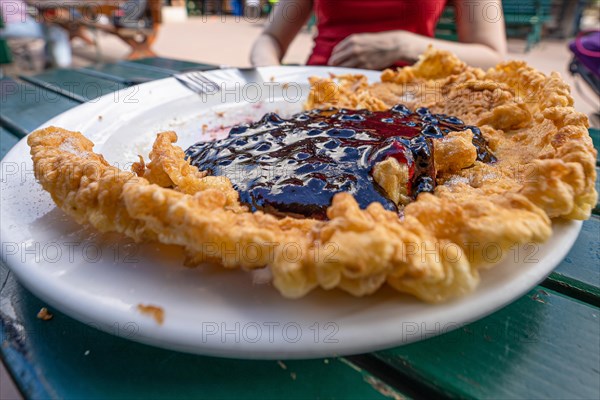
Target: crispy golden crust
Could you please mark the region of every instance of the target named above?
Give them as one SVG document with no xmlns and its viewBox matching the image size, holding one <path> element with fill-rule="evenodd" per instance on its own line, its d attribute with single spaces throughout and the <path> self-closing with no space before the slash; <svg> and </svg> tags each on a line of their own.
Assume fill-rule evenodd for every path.
<svg viewBox="0 0 600 400">
<path fill-rule="evenodd" d="M 385 160 L 374 165 L 372 172 L 373 179 L 386 193 L 388 198 L 393 201 L 396 205 L 407 205 L 411 200 L 408 193 L 409 171 L 407 164 L 400 164 L 394 157 L 390 157 Z"/>
<path fill-rule="evenodd" d="M 486 172 L 497 178 L 474 182 L 478 186 L 491 191 L 511 189 L 517 191 L 546 212 L 549 217 L 562 217 L 576 219 L 587 219 L 597 200 L 594 184 L 596 177 L 595 167 L 596 151 L 587 130 L 589 124 L 586 116 L 574 110 L 568 86 L 556 72 L 547 76 L 519 61 L 504 62 L 487 71 L 469 67 L 450 53 L 430 48 L 414 66 L 382 72 L 382 82 L 368 85 L 359 74 L 319 80 L 319 85 L 312 88 L 313 93 L 322 93 L 327 86 L 327 95 L 310 94 L 308 108 L 343 107 L 353 108 L 360 98 L 360 106 L 373 110 L 385 109 L 402 102 L 410 107 L 426 106 L 434 112 L 458 116 L 467 123 L 479 126 L 499 161 Z M 443 180 L 448 179 L 445 174 L 452 173 L 471 180 L 474 171 L 461 164 L 461 171 L 456 170 L 458 158 L 464 160 L 469 150 L 463 138 L 461 147 L 444 145 L 445 139 L 434 141 L 435 159 L 439 177 Z M 371 98 L 379 102 L 372 108 Z"/>
<path fill-rule="evenodd" d="M 221 176 L 207 176 L 206 172 L 200 171 L 186 160 L 184 151 L 179 147 L 170 145 L 177 141 L 177 134 L 171 130 L 157 135 L 150 154 L 150 163 L 146 164 L 140 155 L 140 162 L 133 165 L 132 170 L 150 182 L 165 188 L 171 188 L 187 194 L 193 194 L 208 189 L 216 189 L 225 195 L 226 200 L 225 207 L 238 211 L 247 211 L 246 207 L 241 206 L 238 201 L 239 195 L 232 186 L 228 178 Z"/>
<path fill-rule="evenodd" d="M 172 187 L 187 194 L 193 194 L 200 190 L 199 181 L 208 174 L 199 171 L 196 167 L 192 166 L 186 161 L 184 151 L 178 147 L 168 145 L 177 141 L 177 136 L 175 132 L 170 131 L 159 134 L 153 145 L 152 150 L 149 156 L 151 161 L 147 166 L 140 155 L 140 163 L 136 163 L 132 168 L 137 174 L 162 187 Z"/>
<path fill-rule="evenodd" d="M 80 134 L 54 127 L 50 127 L 35 132 L 28 136 L 28 140 L 35 169 L 34 174 L 45 190 L 49 192 L 57 205 L 80 224 L 89 224 L 103 232 L 117 231 L 138 240 L 155 240 L 157 235 L 147 230 L 144 223 L 131 217 L 125 208 L 121 195 L 125 184 L 140 180 L 135 174 L 110 166 L 102 156 L 92 152 L 93 143 Z"/>
<path fill-rule="evenodd" d="M 375 202 L 362 211 L 353 197 L 343 192 L 335 196 L 324 221 L 277 217 L 259 212 L 251 213 L 239 203 L 237 194 L 227 178 L 206 176 L 183 160 L 183 151 L 173 144 L 177 136 L 172 132 L 159 133 L 147 165 L 142 161 L 134 166 L 135 174 L 114 169 L 92 151 L 92 143 L 80 134 L 53 127 L 32 133 L 28 139 L 38 179 L 60 207 L 81 223 L 89 223 L 101 230 L 119 231 L 137 240 L 156 240 L 185 247 L 188 256 L 187 263 L 217 262 L 229 268 L 271 268 L 275 287 L 286 297 L 300 297 L 316 287 L 342 289 L 359 296 L 371 293 L 387 282 L 391 287 L 434 303 L 471 292 L 478 284 L 480 267 L 500 260 L 489 258 L 489 244 L 493 244 L 497 254 L 505 254 L 513 244 L 545 241 L 551 233 L 550 217 L 585 218 L 595 203 L 593 149 L 586 131 L 586 118 L 572 109 L 568 89 L 557 76 L 547 77 L 519 63 L 507 63 L 486 72 L 468 67 L 449 54 L 430 50 L 416 66 L 397 71 L 385 71 L 382 83 L 369 86 L 361 76 L 342 77 L 340 95 L 332 102 L 323 94 L 323 80 L 314 80 L 309 106 L 386 108 L 404 93 L 403 83 L 424 84 L 423 100 L 409 105 L 426 105 L 436 111 L 456 115 L 470 123 L 478 123 L 500 161 L 493 165 L 475 162 L 470 131 L 450 136 L 434 145 L 439 184 L 434 194 L 425 193 L 404 208 L 401 217 Z M 400 199 L 405 193 L 394 191 L 394 182 L 403 182 L 405 175 L 397 166 L 381 163 L 374 172 L 380 185 Z M 539 104 L 525 103 L 525 89 L 517 87 L 526 83 L 529 90 L 546 95 Z M 93 164 L 93 173 L 85 172 L 84 164 Z M 435 100 L 436 94 L 445 96 L 443 100 Z"/>
</svg>

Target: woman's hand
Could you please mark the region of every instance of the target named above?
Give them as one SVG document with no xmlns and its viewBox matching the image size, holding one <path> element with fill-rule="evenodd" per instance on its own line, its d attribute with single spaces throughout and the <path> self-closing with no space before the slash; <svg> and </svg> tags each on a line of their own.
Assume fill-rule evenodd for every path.
<svg viewBox="0 0 600 400">
<path fill-rule="evenodd" d="M 481 2 L 474 2 L 470 0 L 453 0 L 454 5 L 457 9 L 457 29 L 460 42 L 449 41 L 421 35 L 407 31 L 400 30 L 377 33 L 363 33 L 350 35 L 335 46 L 328 61 L 328 65 L 344 67 L 349 67 L 373 69 L 382 69 L 391 65 L 398 61 L 403 61 L 410 64 L 418 60 L 419 55 L 426 51 L 430 45 L 442 50 L 450 51 L 471 66 L 486 68 L 495 66 L 498 62 L 502 61 L 506 53 L 506 41 L 504 20 L 500 11 L 497 19 L 485 18 L 488 8 L 492 7 L 496 10 L 502 10 L 501 0 L 488 0 Z"/>
<path fill-rule="evenodd" d="M 400 60 L 402 60 L 405 52 L 406 44 L 410 39 L 411 32 L 401 31 L 391 31 L 387 32 L 354 34 L 347 37 L 336 45 L 328 62 L 328 65 L 343 67 L 348 67 L 372 69 L 382 69 L 391 65 Z"/>
</svg>

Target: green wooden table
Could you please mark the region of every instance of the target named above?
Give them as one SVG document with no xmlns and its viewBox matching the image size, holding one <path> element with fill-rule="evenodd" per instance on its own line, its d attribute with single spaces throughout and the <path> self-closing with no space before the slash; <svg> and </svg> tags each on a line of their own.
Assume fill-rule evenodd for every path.
<svg viewBox="0 0 600 400">
<path fill-rule="evenodd" d="M 20 285 L 4 264 L 0 266 L 0 355 L 23 395 L 28 398 L 284 398 L 361 399 L 458 397 L 463 398 L 600 398 L 600 218 L 597 207 L 594 216 L 586 222 L 574 247 L 558 267 L 542 284 L 510 305 L 486 318 L 448 333 L 413 344 L 374 353 L 348 357 L 297 361 L 247 361 L 189 355 L 151 347 L 106 334 L 52 309 L 55 318 L 47 322 L 37 319 L 36 314 L 44 304 Z M 75 70 L 69 69 L 48 71 L 34 77 L 6 78 L 0 80 L 0 157 L 30 131 L 52 117 L 85 101 L 136 83 L 166 77 L 176 72 L 213 66 L 159 58 L 122 62 Z M 92 92 L 79 89 L 91 85 L 97 89 Z M 598 130 L 591 134 L 598 139 Z"/>
</svg>

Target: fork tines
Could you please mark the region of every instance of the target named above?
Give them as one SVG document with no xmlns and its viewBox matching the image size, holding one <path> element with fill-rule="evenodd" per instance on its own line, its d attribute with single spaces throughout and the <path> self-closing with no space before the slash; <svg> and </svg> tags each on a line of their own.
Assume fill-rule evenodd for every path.
<svg viewBox="0 0 600 400">
<path fill-rule="evenodd" d="M 215 93 L 220 91 L 219 85 L 215 82 L 206 77 L 201 71 L 193 71 L 191 72 L 174 75 L 176 79 L 187 87 L 194 92 L 200 94 L 208 94 Z"/>
</svg>

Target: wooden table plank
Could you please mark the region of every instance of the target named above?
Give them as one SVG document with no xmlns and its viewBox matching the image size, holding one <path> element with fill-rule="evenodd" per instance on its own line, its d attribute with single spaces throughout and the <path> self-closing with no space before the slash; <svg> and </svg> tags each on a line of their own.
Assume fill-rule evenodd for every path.
<svg viewBox="0 0 600 400">
<path fill-rule="evenodd" d="M 596 191 L 599 195 L 598 200 L 596 206 L 592 212 L 596 215 L 600 215 L 600 168 L 596 166 L 596 178 L 595 187 Z"/>
<path fill-rule="evenodd" d="M 589 128 L 589 133 L 592 139 L 595 148 L 598 150 L 597 165 L 600 165 L 600 129 L 596 128 Z"/>
<path fill-rule="evenodd" d="M 407 379 L 414 379 L 445 395 L 453 397 L 470 398 L 600 398 L 600 332 L 599 309 L 573 300 L 553 291 L 537 288 L 511 305 L 479 321 L 441 336 L 429 339 L 415 344 L 375 353 L 377 359 L 384 362 Z"/>
<path fill-rule="evenodd" d="M 6 154 L 20 139 L 15 135 L 4 128 L 0 126 L 0 159 L 2 159 Z"/>
<path fill-rule="evenodd" d="M 570 252 L 543 284 L 545 286 L 552 289 L 557 290 L 600 307 L 600 217 L 595 215 L 588 220 L 584 221 L 580 235 Z"/>
<path fill-rule="evenodd" d="M 0 81 L 0 124 L 6 129 L 22 137 L 43 123 L 55 116 L 79 104 L 78 102 L 42 88 L 30 85 L 22 82 L 18 82 L 10 78 L 2 78 Z"/>
<path fill-rule="evenodd" d="M 38 311 L 46 305 L 19 285 L 4 265 L 0 267 L 0 284 L 4 283 L 0 291 L 0 322 L 2 342 L 0 351 L 24 392 L 25 398 L 147 398 L 160 399 L 187 398 L 198 399 L 231 398 L 337 399 L 341 398 L 372 399 L 407 398 L 375 377 L 343 359 L 333 358 L 326 359 L 283 361 L 258 361 L 227 359 L 191 355 L 150 347 L 104 333 L 76 321 L 52 309 L 53 318 L 47 322 L 36 318 Z M 127 328 L 115 326 L 115 330 Z"/>
<path fill-rule="evenodd" d="M 34 76 L 21 76 L 20 78 L 30 83 L 55 92 L 79 102 L 83 102 L 93 100 L 101 96 L 126 87 L 123 83 L 92 76 L 72 69 L 53 69 Z"/>
<path fill-rule="evenodd" d="M 111 80 L 120 82 L 127 85 L 136 84 L 164 78 L 171 76 L 169 73 L 146 69 L 147 68 L 138 68 L 135 63 L 129 63 L 132 65 L 122 64 L 99 64 L 80 69 L 78 71 Z"/>
<path fill-rule="evenodd" d="M 194 70 L 209 70 L 218 68 L 218 65 L 197 63 L 188 61 L 179 60 L 156 57 L 151 58 L 146 58 L 129 61 L 123 61 L 118 64 L 159 71 L 173 73 L 177 73 Z"/>
</svg>

